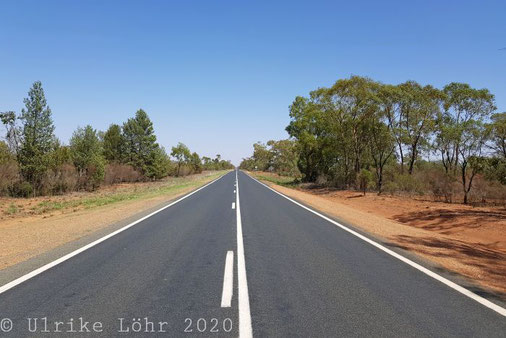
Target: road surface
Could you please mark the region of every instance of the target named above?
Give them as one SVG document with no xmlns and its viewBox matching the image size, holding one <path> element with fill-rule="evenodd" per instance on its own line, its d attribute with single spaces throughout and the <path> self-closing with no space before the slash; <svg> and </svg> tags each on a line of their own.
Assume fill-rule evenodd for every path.
<svg viewBox="0 0 506 338">
<path fill-rule="evenodd" d="M 432 337 L 461 336 L 504 337 L 506 333 L 506 317 L 499 312 L 460 292 L 336 225 L 283 197 L 241 172 L 231 172 L 187 197 L 75 255 L 71 255 L 62 262 L 0 288 L 0 336 L 10 337 L 50 335 L 69 336 L 171 336 L 290 337 L 373 336 Z"/>
</svg>

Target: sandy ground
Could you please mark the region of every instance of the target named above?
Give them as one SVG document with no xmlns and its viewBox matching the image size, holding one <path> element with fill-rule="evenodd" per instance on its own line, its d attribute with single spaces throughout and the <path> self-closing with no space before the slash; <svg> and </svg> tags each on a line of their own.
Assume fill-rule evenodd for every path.
<svg viewBox="0 0 506 338">
<path fill-rule="evenodd" d="M 352 191 L 333 191 L 326 189 L 294 189 L 281 186 L 269 182 L 265 182 L 277 190 L 323 212 L 341 219 L 394 245 L 410 251 L 438 264 L 504 296 L 506 295 L 506 208 L 473 207 L 457 204 L 451 204 L 406 198 L 386 196 L 378 196 L 372 193 L 365 195 Z"/>
<path fill-rule="evenodd" d="M 125 185 L 105 188 L 93 193 L 84 193 L 53 197 L 24 199 L 2 199 L 0 210 L 6 209 L 6 204 L 12 204 L 13 200 L 18 205 L 20 210 L 27 210 L 13 215 L 3 215 L 0 221 L 0 269 L 19 263 L 71 241 L 78 239 L 102 228 L 184 194 L 214 179 L 217 175 L 211 174 L 201 174 L 183 179 L 191 184 L 176 188 L 165 194 L 146 198 L 140 198 L 122 201 L 102 206 L 90 208 L 81 207 L 65 208 L 47 213 L 34 213 L 28 206 L 39 205 L 41 200 L 67 199 L 76 199 L 88 197 L 92 194 L 98 195 L 102 194 L 112 194 L 119 189 L 123 192 L 135 189 L 154 189 L 157 185 L 172 184 L 166 181 Z M 182 178 L 175 181 L 181 183 Z"/>
</svg>

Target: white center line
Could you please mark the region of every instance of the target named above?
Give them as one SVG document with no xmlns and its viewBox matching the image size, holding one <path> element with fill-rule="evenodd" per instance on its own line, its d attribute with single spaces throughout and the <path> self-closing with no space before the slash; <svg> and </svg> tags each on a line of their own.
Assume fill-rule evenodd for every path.
<svg viewBox="0 0 506 338">
<path fill-rule="evenodd" d="M 232 209 L 235 209 L 236 205 L 236 204 L 234 201 L 232 204 Z"/>
<path fill-rule="evenodd" d="M 242 226 L 240 209 L 239 190 L 237 171 L 236 172 L 236 186 L 237 190 L 236 199 L 237 210 L 236 208 L 237 226 L 237 250 L 238 272 L 238 297 L 239 319 L 239 338 L 248 338 L 253 336 L 252 331 L 250 308 L 245 262 L 244 248 L 242 230 Z"/>
<path fill-rule="evenodd" d="M 233 251 L 227 251 L 224 274 L 223 290 L 222 294 L 221 307 L 231 307 L 231 304 L 233 292 L 233 265 L 234 255 Z"/>
</svg>

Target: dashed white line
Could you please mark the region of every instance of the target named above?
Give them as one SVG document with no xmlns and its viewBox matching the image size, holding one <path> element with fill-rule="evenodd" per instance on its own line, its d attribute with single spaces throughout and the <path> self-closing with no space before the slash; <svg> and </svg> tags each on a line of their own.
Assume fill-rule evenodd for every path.
<svg viewBox="0 0 506 338">
<path fill-rule="evenodd" d="M 234 201 L 232 204 L 232 209 L 235 209 L 236 208 L 236 204 Z"/>
<path fill-rule="evenodd" d="M 236 172 L 236 190 L 237 188 L 236 200 L 237 238 L 237 250 L 238 272 L 238 296 L 239 318 L 239 338 L 247 338 L 252 337 L 252 329 L 250 309 L 248 288 L 245 264 L 245 259 L 243 239 L 241 216 L 240 210 L 239 189 L 237 171 Z"/>
<path fill-rule="evenodd" d="M 233 251 L 228 251 L 226 257 L 224 275 L 223 289 L 222 294 L 221 307 L 231 307 L 231 304 L 233 292 L 233 265 L 234 255 Z"/>
<path fill-rule="evenodd" d="M 390 255 L 396 258 L 418 270 L 464 295 L 506 317 L 506 309 L 482 297 L 459 285 L 422 266 L 374 241 L 353 230 L 306 206 L 275 190 L 267 185 L 248 175 L 252 179 L 262 185 L 297 205 L 322 218 L 342 229 L 370 244 Z"/>
</svg>

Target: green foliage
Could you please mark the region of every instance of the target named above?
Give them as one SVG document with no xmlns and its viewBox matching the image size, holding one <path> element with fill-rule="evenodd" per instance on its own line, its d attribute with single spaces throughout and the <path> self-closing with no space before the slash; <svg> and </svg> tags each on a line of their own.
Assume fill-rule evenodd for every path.
<svg viewBox="0 0 506 338">
<path fill-rule="evenodd" d="M 22 122 L 22 131 L 19 151 L 17 155 L 22 176 L 26 181 L 30 182 L 35 191 L 40 188 L 40 184 L 43 176 L 49 167 L 49 154 L 54 148 L 55 143 L 54 128 L 53 122 L 51 116 L 51 111 L 47 104 L 41 82 L 37 81 L 33 85 L 28 94 L 28 98 L 24 99 L 25 107 L 22 111 L 20 118 Z"/>
<path fill-rule="evenodd" d="M 361 169 L 357 177 L 357 184 L 365 196 L 367 190 L 370 185 L 374 182 L 373 175 L 369 170 L 365 169 Z"/>
<path fill-rule="evenodd" d="M 153 179 L 160 179 L 167 176 L 170 170 L 171 165 L 171 161 L 164 148 L 158 146 L 150 152 L 150 157 L 148 163 L 145 167 L 146 168 L 144 174 L 147 177 Z"/>
<path fill-rule="evenodd" d="M 123 134 L 125 153 L 124 159 L 125 163 L 130 164 L 148 178 L 155 179 L 161 175 L 160 170 L 164 165 L 165 159 L 156 140 L 156 136 L 154 133 L 153 123 L 144 110 L 139 109 L 134 118 L 130 118 L 123 126 Z"/>
<path fill-rule="evenodd" d="M 97 134 L 97 131 L 89 125 L 84 128 L 78 128 L 74 133 L 70 141 L 71 157 L 74 165 L 79 173 L 79 177 L 83 178 L 83 187 L 90 190 L 96 189 L 104 179 L 105 169 L 105 160 L 102 153 L 102 145 Z"/>
<path fill-rule="evenodd" d="M 491 138 L 492 143 L 490 147 L 494 150 L 496 154 L 506 160 L 506 112 L 501 113 L 496 113 L 491 116 L 491 123 L 487 125 L 487 128 Z"/>
<path fill-rule="evenodd" d="M 47 104 L 41 82 L 35 82 L 24 101 L 25 107 L 19 117 L 12 111 L 0 112 L 0 120 L 5 126 L 5 142 L 0 142 L 0 195 L 7 195 L 25 197 L 36 195 L 60 194 L 82 188 L 90 190 L 96 189 L 107 177 L 106 185 L 121 182 L 134 182 L 147 179 L 160 179 L 170 174 L 177 175 L 199 173 L 203 170 L 217 170 L 230 169 L 234 167 L 230 162 L 222 159 L 219 154 L 213 159 L 204 156 L 204 164 L 197 153 L 191 153 L 187 147 L 181 144 L 173 148 L 173 155 L 178 160 L 177 169 L 163 148 L 156 141 L 153 124 L 146 112 L 141 109 L 136 112 L 135 117 L 129 119 L 123 125 L 111 124 L 106 133 L 97 131 L 90 126 L 79 128 L 73 134 L 69 146 L 63 145 L 55 138 L 51 111 Z"/>
<path fill-rule="evenodd" d="M 125 142 L 122 133 L 121 127 L 116 124 L 111 124 L 108 129 L 104 134 L 103 139 L 103 147 L 104 155 L 105 159 L 109 162 L 113 162 L 120 163 L 124 158 Z"/>
<path fill-rule="evenodd" d="M 182 172 L 181 171 L 182 166 L 189 163 L 191 157 L 191 153 L 188 147 L 184 144 L 180 142 L 179 142 L 177 146 L 173 147 L 172 146 L 171 156 L 175 158 L 177 162 L 177 171 L 175 175 L 180 176 Z"/>
<path fill-rule="evenodd" d="M 300 173 L 297 167 L 297 165 L 299 154 L 294 140 L 282 140 L 278 141 L 270 140 L 265 144 L 258 142 L 253 145 L 254 150 L 252 157 L 243 160 L 240 165 L 240 168 L 248 170 L 273 171 L 280 175 L 296 177 L 300 176 Z"/>
<path fill-rule="evenodd" d="M 195 173 L 201 173 L 202 171 L 202 162 L 199 155 L 195 152 L 193 152 L 190 157 L 190 162 L 192 166 Z"/>
</svg>

